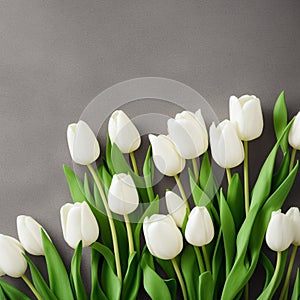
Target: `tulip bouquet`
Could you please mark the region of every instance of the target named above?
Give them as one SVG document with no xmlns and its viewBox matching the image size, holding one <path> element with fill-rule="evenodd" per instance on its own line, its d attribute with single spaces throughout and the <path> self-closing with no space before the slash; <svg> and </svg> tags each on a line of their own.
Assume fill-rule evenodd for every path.
<svg viewBox="0 0 300 300">
<path fill-rule="evenodd" d="M 279 299 L 300 299 L 300 275 L 298 266 L 296 278 L 291 277 L 300 240 L 300 213 L 298 208 L 292 207 L 285 214 L 280 211 L 297 175 L 298 165 L 295 161 L 296 151 L 300 149 L 300 113 L 289 122 L 283 91 L 274 106 L 274 125 L 277 141 L 264 163 L 252 189 L 249 183 L 249 158 L 248 143 L 261 135 L 263 128 L 263 116 L 259 99 L 254 96 L 231 97 L 229 102 L 230 118 L 217 125 L 213 123 L 208 132 L 200 110 L 194 112 L 184 111 L 169 119 L 167 135 L 149 135 L 150 143 L 142 168 L 138 167 L 134 153 L 141 145 L 141 138 L 137 128 L 123 111 L 114 111 L 109 120 L 105 154 L 99 159 L 100 147 L 94 133 L 84 121 L 69 125 L 67 132 L 68 144 L 72 160 L 87 170 L 82 181 L 68 166 L 63 167 L 74 204 L 67 203 L 60 210 L 62 230 L 65 241 L 74 251 L 70 268 L 66 268 L 50 237 L 42 226 L 29 216 L 18 216 L 17 223 L 19 240 L 0 234 L 0 274 L 23 279 L 37 299 L 103 299 L 107 300 L 138 299 L 144 292 L 152 299 L 178 299 L 178 295 L 186 300 L 235 299 L 249 299 L 249 282 L 255 280 L 254 272 L 259 264 L 265 269 L 265 281 L 257 298 L 261 300 L 272 299 L 276 292 Z M 153 186 L 156 169 L 165 176 L 174 178 L 175 189 L 166 189 L 164 198 L 157 195 Z M 91 257 L 91 290 L 87 290 L 80 271 L 83 248 L 89 248 Z M 5 281 L 0 280 L 0 299 L 28 299 L 30 298 Z M 214 173 L 213 162 L 226 171 L 227 179 L 220 188 Z M 35 263 L 33 256 L 45 256 L 48 277 L 44 278 Z M 267 255 L 264 242 L 278 255 L 275 267 Z M 188 188 L 182 183 L 181 175 L 188 174 Z M 243 163 L 243 175 L 234 168 Z M 28 265 L 30 270 L 30 280 L 25 273 Z"/>
</svg>

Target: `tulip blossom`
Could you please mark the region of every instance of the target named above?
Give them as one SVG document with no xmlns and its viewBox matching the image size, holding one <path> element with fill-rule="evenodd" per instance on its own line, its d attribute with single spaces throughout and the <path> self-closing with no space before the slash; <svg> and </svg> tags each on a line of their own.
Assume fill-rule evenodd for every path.
<svg viewBox="0 0 300 300">
<path fill-rule="evenodd" d="M 116 144 L 122 153 L 129 153 L 134 151 L 138 149 L 141 143 L 141 138 L 139 133 L 136 127 L 133 123 L 128 117 L 122 110 L 116 110 L 111 116 L 109 120 L 108 127 L 108 131 L 111 142 Z"/>
<path fill-rule="evenodd" d="M 199 207 L 195 206 L 192 210 L 188 218 L 185 231 L 185 237 L 187 241 L 191 244 L 195 246 L 203 246 L 210 243 L 214 236 L 214 228 L 212 220 L 210 215 L 206 207 L 202 206 L 203 207 Z"/>
<path fill-rule="evenodd" d="M 87 165 L 92 163 L 97 160 L 100 154 L 100 147 L 95 135 L 89 126 L 84 121 L 80 120 L 78 123 L 74 123 L 69 125 L 67 131 L 67 138 L 69 150 L 73 161 L 78 164 Z"/>
<path fill-rule="evenodd" d="M 149 138 L 152 148 L 153 160 L 156 167 L 162 174 L 169 176 L 175 176 L 183 170 L 185 166 L 185 161 L 179 154 L 176 149 L 175 145 L 169 137 L 165 135 L 160 135 L 156 136 L 149 133 Z"/>
<path fill-rule="evenodd" d="M 210 141 L 212 156 L 216 163 L 223 168 L 232 168 L 237 166 L 243 162 L 244 158 L 244 150 L 243 145 L 237 134 L 236 128 L 233 123 L 228 120 L 225 120 L 216 127 L 213 122 L 210 128 Z"/>
<path fill-rule="evenodd" d="M 27 252 L 33 255 L 39 256 L 40 255 L 44 255 L 44 250 L 42 238 L 41 231 L 43 228 L 40 224 L 31 217 L 29 216 L 28 216 L 21 215 L 17 217 L 17 228 L 19 239 L 22 245 Z"/>
<path fill-rule="evenodd" d="M 161 259 L 172 259 L 176 257 L 181 251 L 183 247 L 183 240 L 182 235 L 175 222 L 170 215 L 155 214 L 150 217 L 146 217 L 143 223 L 143 230 L 147 246 L 151 254 Z"/>
<path fill-rule="evenodd" d="M 112 179 L 111 185 L 109 189 L 108 196 L 108 204 L 111 211 L 121 215 L 125 215 L 130 213 L 134 211 L 138 207 L 139 201 L 139 197 L 133 180 L 131 176 L 127 174 L 122 173 L 118 174 L 115 174 Z"/>
<path fill-rule="evenodd" d="M 167 208 L 170 215 L 171 215 L 175 222 L 177 226 L 181 228 L 186 214 L 186 204 L 185 204 L 183 199 L 173 192 L 171 191 L 167 191 L 165 195 Z"/>
<path fill-rule="evenodd" d="M 208 136 L 205 124 L 200 109 L 195 113 L 184 111 L 176 115 L 174 119 L 168 119 L 168 132 L 172 141 L 173 141 L 180 156 L 186 159 L 190 159 L 198 157 L 206 151 L 208 147 Z"/>
<path fill-rule="evenodd" d="M 244 141 L 249 141 L 258 138 L 262 134 L 263 126 L 263 116 L 260 101 L 256 96 L 252 95 L 244 95 L 239 98 L 235 96 L 231 96 L 230 99 L 229 104 L 230 120 L 236 125 L 238 134 L 240 139 Z"/>
<path fill-rule="evenodd" d="M 63 206 L 60 211 L 62 229 L 64 238 L 69 246 L 75 249 L 80 241 L 82 241 L 82 246 L 86 247 L 90 245 L 98 239 L 99 233 L 99 228 L 96 219 L 87 203 L 85 202 L 80 203 L 76 202 L 78 203 L 72 204 L 68 203 Z"/>
<path fill-rule="evenodd" d="M 299 246 L 300 244 L 300 215 L 299 208 L 295 207 L 292 207 L 287 211 L 286 216 L 287 216 L 291 219 L 294 233 L 294 238 L 293 243 L 297 246 Z"/>
<path fill-rule="evenodd" d="M 5 275 L 5 274 L 12 277 L 18 278 L 23 276 L 27 268 L 27 262 L 24 256 L 24 250 L 20 242 L 15 239 L 11 237 L 6 235 L 0 234 L 0 276 Z"/>
<path fill-rule="evenodd" d="M 266 242 L 270 249 L 274 251 L 280 252 L 286 250 L 292 243 L 294 239 L 294 232 L 292 220 L 286 215 L 280 212 L 282 211 L 280 210 L 273 212 L 266 232 Z"/>
<path fill-rule="evenodd" d="M 293 123 L 289 132 L 288 140 L 290 145 L 295 149 L 298 150 L 300 150 L 300 112 L 298 112 Z"/>
</svg>

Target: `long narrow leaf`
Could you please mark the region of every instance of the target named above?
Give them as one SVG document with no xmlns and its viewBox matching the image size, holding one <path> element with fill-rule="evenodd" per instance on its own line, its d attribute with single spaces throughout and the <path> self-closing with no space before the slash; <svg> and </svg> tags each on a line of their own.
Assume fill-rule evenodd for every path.
<svg viewBox="0 0 300 300">
<path fill-rule="evenodd" d="M 1 279 L 0 280 L 0 286 L 2 290 L 7 298 L 7 299 L 14 300 L 30 300 L 30 298 L 26 295 L 20 291 L 10 284 L 5 281 Z"/>
</svg>

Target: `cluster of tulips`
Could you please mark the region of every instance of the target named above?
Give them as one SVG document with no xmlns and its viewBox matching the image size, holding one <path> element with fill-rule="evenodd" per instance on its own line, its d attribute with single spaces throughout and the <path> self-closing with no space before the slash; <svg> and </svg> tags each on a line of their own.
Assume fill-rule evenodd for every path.
<svg viewBox="0 0 300 300">
<path fill-rule="evenodd" d="M 291 275 L 300 239 L 300 213 L 298 208 L 292 207 L 285 214 L 281 212 L 281 208 L 292 186 L 298 170 L 298 163 L 295 164 L 296 151 L 300 149 L 300 113 L 288 123 L 284 94 L 280 94 L 274 109 L 274 124 L 277 141 L 264 164 L 251 193 L 249 182 L 248 142 L 261 136 L 263 129 L 263 117 L 260 100 L 255 96 L 230 97 L 229 104 L 230 118 L 221 122 L 216 126 L 213 122 L 208 133 L 200 108 L 197 112 L 184 111 L 169 119 L 167 135 L 149 135 L 150 144 L 143 166 L 143 176 L 140 176 L 134 153 L 141 145 L 141 137 L 136 126 L 121 109 L 113 112 L 109 120 L 106 156 L 101 159 L 96 169 L 93 165 L 100 156 L 100 146 L 95 135 L 87 123 L 81 120 L 67 127 L 67 140 L 72 160 L 77 164 L 87 167 L 92 177 L 92 185 L 86 174 L 82 182 L 68 167 L 64 168 L 74 204 L 68 203 L 61 208 L 60 213 L 63 236 L 67 244 L 75 250 L 69 273 L 66 269 L 50 237 L 42 226 L 30 216 L 18 216 L 17 223 L 19 240 L 0 234 L 0 275 L 23 278 L 37 299 L 136 299 L 143 289 L 153 299 L 176 299 L 178 282 L 184 299 L 240 299 L 243 295 L 247 300 L 249 296 L 248 283 L 260 261 L 266 271 L 266 281 L 258 299 L 271 299 L 283 280 L 279 299 L 288 299 Z M 159 201 L 153 189 L 154 167 L 165 176 L 174 177 L 179 193 L 169 190 L 164 193 L 168 214 L 160 214 Z M 83 247 L 90 247 L 92 256 L 92 272 L 91 293 L 87 292 L 80 274 L 81 255 Z M 0 299 L 30 299 L 7 282 L 0 280 Z M 209 158 L 209 152 L 218 166 L 226 170 L 228 184 L 226 195 L 223 188 L 218 187 Z M 48 273 L 48 283 L 28 255 L 45 255 Z M 192 200 L 188 197 L 179 175 L 190 160 L 188 171 Z M 262 251 L 263 239 L 271 249 L 277 252 L 276 268 Z M 298 269 L 291 298 L 295 300 L 300 298 L 300 277 Z M 244 189 L 238 172 L 232 173 L 232 169 L 243 163 L 244 167 L 243 177 Z M 275 160 L 280 148 L 282 152 L 282 162 L 275 172 Z M 288 248 L 294 244 L 286 273 L 285 269 L 288 259 Z M 25 274 L 29 264 L 32 281 Z M 148 203 L 148 208 L 143 212 L 140 203 Z M 140 242 L 142 228 L 146 246 Z M 133 222 L 133 216 L 139 216 L 139 222 Z M 128 153 L 131 165 L 125 158 Z"/>
</svg>

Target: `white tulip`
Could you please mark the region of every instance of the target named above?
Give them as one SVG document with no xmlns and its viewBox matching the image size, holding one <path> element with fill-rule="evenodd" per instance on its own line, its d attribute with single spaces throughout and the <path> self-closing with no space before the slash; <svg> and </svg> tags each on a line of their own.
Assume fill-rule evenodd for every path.
<svg viewBox="0 0 300 300">
<path fill-rule="evenodd" d="M 299 208 L 297 207 L 292 207 L 287 211 L 286 216 L 288 216 L 292 221 L 294 233 L 294 239 L 293 243 L 298 246 L 300 246 L 300 215 Z"/>
<path fill-rule="evenodd" d="M 139 202 L 139 198 L 138 193 L 133 180 L 129 174 L 119 173 L 121 174 L 115 174 L 112 179 L 111 185 L 109 189 L 108 196 L 108 204 L 111 211 L 118 214 L 123 215 L 129 214 L 135 210 L 138 206 Z"/>
<path fill-rule="evenodd" d="M 292 243 L 294 239 L 294 233 L 292 221 L 289 217 L 282 213 L 281 214 L 281 209 L 277 211 L 273 212 L 266 232 L 266 242 L 270 249 L 274 251 L 280 252 L 286 250 Z"/>
<path fill-rule="evenodd" d="M 82 241 L 82 246 L 86 247 L 90 245 L 98 239 L 99 233 L 99 228 L 96 219 L 87 203 L 85 202 L 72 204 L 68 203 L 63 206 L 60 211 L 62 229 L 64 238 L 68 245 L 74 249 L 75 249 L 80 241 Z"/>
<path fill-rule="evenodd" d="M 116 110 L 111 116 L 109 120 L 108 127 L 108 131 L 111 142 L 116 144 L 122 153 L 129 153 L 134 151 L 138 149 L 141 143 L 141 138 L 139 133 L 136 127 L 126 114 L 121 110 Z"/>
<path fill-rule="evenodd" d="M 188 159 L 196 158 L 202 154 L 207 150 L 208 146 L 208 136 L 205 124 L 200 109 L 194 113 L 187 111 L 183 111 L 182 113 L 176 114 L 175 119 L 168 119 L 168 132 L 171 138 L 175 145 L 178 152 L 183 158 Z"/>
<path fill-rule="evenodd" d="M 44 255 L 44 250 L 41 231 L 43 228 L 40 224 L 31 217 L 29 216 L 28 216 L 21 215 L 17 217 L 17 226 L 18 236 L 21 243 L 25 250 L 29 253 L 33 255 L 39 256 L 40 255 Z M 47 234 L 45 230 L 43 231 Z"/>
<path fill-rule="evenodd" d="M 290 145 L 295 149 L 300 150 L 300 112 L 298 112 L 294 121 L 289 132 L 288 140 Z"/>
<path fill-rule="evenodd" d="M 173 192 L 171 191 L 167 191 L 165 195 L 167 208 L 170 215 L 171 215 L 175 222 L 177 226 L 181 228 L 186 214 L 186 204 L 185 204 L 183 199 Z"/>
<path fill-rule="evenodd" d="M 169 215 L 154 214 L 150 218 L 146 217 L 143 223 L 143 230 L 147 247 L 152 255 L 165 260 L 174 258 L 182 251 L 183 245 L 183 240 L 182 235 L 180 231 L 176 225 L 172 217 Z"/>
<path fill-rule="evenodd" d="M 149 134 L 149 138 L 152 148 L 153 161 L 156 167 L 162 174 L 169 176 L 175 176 L 183 170 L 185 166 L 185 160 L 181 157 L 177 151 L 175 146 L 171 139 L 167 136 L 163 135 L 154 136 L 156 135 Z"/>
<path fill-rule="evenodd" d="M 210 243 L 214 236 L 214 228 L 212 220 L 210 215 L 206 207 L 202 206 L 203 207 L 199 207 L 195 206 L 192 210 L 188 218 L 185 231 L 185 237 L 187 241 L 191 244 L 195 246 L 203 246 Z"/>
<path fill-rule="evenodd" d="M 236 124 L 237 128 L 238 134 L 241 140 L 248 141 L 258 138 L 262 134 L 263 128 L 263 117 L 260 100 L 256 96 L 252 95 L 244 95 L 239 98 L 235 96 L 231 96 L 229 102 L 230 120 Z"/>
<path fill-rule="evenodd" d="M 77 124 L 75 123 L 69 125 L 67 131 L 67 138 L 69 150 L 72 158 L 75 163 L 83 165 L 87 165 L 92 163 L 97 160 L 100 154 L 100 147 L 95 135 L 89 126 L 84 121 L 80 120 Z"/>
<path fill-rule="evenodd" d="M 232 168 L 237 166 L 243 162 L 244 158 L 244 148 L 242 143 L 237 134 L 236 128 L 233 123 L 228 120 L 225 120 L 216 127 L 213 122 L 210 128 L 210 141 L 212 156 L 216 163 L 223 168 Z"/>
<path fill-rule="evenodd" d="M 27 268 L 27 262 L 24 256 L 24 250 L 20 242 L 15 239 L 11 237 L 6 235 L 0 234 L 0 276 L 5 275 L 5 274 L 12 277 L 17 278 L 23 276 Z"/>
</svg>

